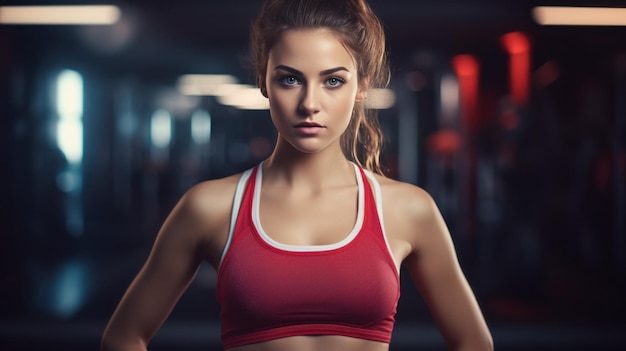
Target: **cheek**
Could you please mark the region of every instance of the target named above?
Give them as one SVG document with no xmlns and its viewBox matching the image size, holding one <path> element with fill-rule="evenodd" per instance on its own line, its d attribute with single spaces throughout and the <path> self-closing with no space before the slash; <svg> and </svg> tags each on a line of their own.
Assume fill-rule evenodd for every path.
<svg viewBox="0 0 626 351">
<path fill-rule="evenodd" d="M 355 104 L 355 94 L 350 92 L 337 97 L 333 103 L 334 107 L 333 108 L 335 112 L 348 117 L 351 117 Z"/>
<path fill-rule="evenodd" d="M 276 94 L 275 92 L 269 94 L 270 116 L 275 126 L 280 129 L 280 126 L 284 124 L 289 117 L 289 116 L 293 115 L 295 107 L 293 100 L 295 99 L 282 96 L 285 94 Z"/>
<path fill-rule="evenodd" d="M 288 110 L 293 108 L 294 103 L 294 99 L 292 97 L 286 96 L 288 94 L 272 92 L 268 98 L 270 105 L 270 110 L 272 113 L 276 113 L 281 115 L 286 113 Z"/>
</svg>

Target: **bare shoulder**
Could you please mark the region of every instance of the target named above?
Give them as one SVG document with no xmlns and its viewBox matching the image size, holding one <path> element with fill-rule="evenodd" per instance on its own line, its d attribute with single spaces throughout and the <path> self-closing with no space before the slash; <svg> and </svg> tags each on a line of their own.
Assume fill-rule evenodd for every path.
<svg viewBox="0 0 626 351">
<path fill-rule="evenodd" d="M 238 182 L 241 177 L 241 173 L 223 178 L 203 181 L 193 186 L 181 197 L 181 202 L 189 212 L 190 210 L 192 214 L 197 214 L 203 217 L 209 216 L 209 220 L 212 214 L 219 214 L 225 211 L 230 212 L 235 191 Z"/>
<path fill-rule="evenodd" d="M 234 197 L 237 185 L 243 174 L 239 173 L 228 177 L 204 181 L 193 186 L 182 196 L 172 213 L 169 220 L 178 233 L 187 233 L 189 240 L 201 246 L 204 259 L 215 265 L 227 240 Z"/>
<path fill-rule="evenodd" d="M 416 216 L 429 216 L 436 207 L 433 199 L 429 193 L 421 187 L 405 182 L 395 180 L 375 173 L 375 177 L 381 187 L 382 197 L 384 208 L 391 211 L 413 217 Z"/>
<path fill-rule="evenodd" d="M 384 223 L 386 234 L 392 245 L 399 248 L 398 261 L 402 260 L 412 252 L 416 252 L 424 248 L 426 243 L 432 240 L 434 236 L 445 236 L 446 230 L 443 220 L 435 202 L 429 193 L 421 187 L 408 183 L 392 179 L 379 175 L 375 176 L 381 187 Z"/>
</svg>

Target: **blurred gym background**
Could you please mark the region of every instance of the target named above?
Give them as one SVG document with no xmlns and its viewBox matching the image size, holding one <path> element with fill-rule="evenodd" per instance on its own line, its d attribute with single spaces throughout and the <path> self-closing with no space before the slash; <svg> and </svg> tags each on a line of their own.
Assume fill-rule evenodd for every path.
<svg viewBox="0 0 626 351">
<path fill-rule="evenodd" d="M 449 224 L 461 263 L 485 313 L 498 350 L 625 350 L 626 223 L 626 1 L 532 0 L 369 0 L 386 27 L 393 78 L 388 89 L 371 92 L 370 107 L 378 109 L 386 139 L 384 160 L 389 176 L 422 186 L 432 194 Z M 254 75 L 246 59 L 249 23 L 260 7 L 260 1 L 147 1 L 0 0 L 0 250 L 0 347 L 4 350 L 97 350 L 101 332 L 128 284 L 140 268 L 162 221 L 184 191 L 197 182 L 243 171 L 268 156 L 275 138 L 265 101 L 254 86 Z M 214 298 L 215 272 L 206 264 L 155 339 L 150 350 L 220 350 L 218 308 Z M 440 350 L 445 349 L 430 315 L 405 274 L 392 350 Z M 95 7 L 55 8 L 50 5 L 100 5 Z M 21 8 L 17 5 L 46 5 L 43 10 Z"/>
</svg>

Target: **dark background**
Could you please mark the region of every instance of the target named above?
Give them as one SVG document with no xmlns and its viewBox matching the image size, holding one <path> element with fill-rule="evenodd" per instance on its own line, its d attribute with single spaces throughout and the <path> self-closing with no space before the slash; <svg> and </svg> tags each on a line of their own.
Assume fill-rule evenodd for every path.
<svg viewBox="0 0 626 351">
<path fill-rule="evenodd" d="M 386 28 L 397 103 L 379 114 L 387 140 L 384 157 L 390 176 L 425 187 L 437 201 L 449 225 L 463 267 L 491 326 L 497 350 L 624 350 L 626 266 L 626 27 L 539 26 L 530 15 L 533 5 L 585 5 L 626 7 L 626 1 L 370 0 Z M 260 7 L 260 1 L 106 1 L 122 8 L 122 20 L 112 27 L 0 25 L 0 261 L 0 347 L 4 350 L 96 350 L 103 329 L 117 302 L 145 259 L 161 222 L 183 192 L 196 182 L 242 171 L 266 157 L 275 137 L 267 111 L 240 110 L 219 104 L 212 96 L 193 99 L 193 109 L 180 105 L 187 101 L 174 91 L 178 76 L 189 73 L 233 74 L 242 84 L 255 82 L 245 59 L 249 23 Z M 151 346 L 151 350 L 220 350 L 218 312 L 214 296 L 215 272 L 205 265 Z M 81 73 L 84 84 L 84 151 L 80 167 L 70 165 L 56 143 L 55 80 L 64 68 Z M 430 315 L 405 275 L 392 350 L 445 349 Z M 454 57 L 471 54 L 480 67 L 475 114 L 444 116 L 439 100 L 442 78 L 454 76 Z M 530 42 L 529 100 L 522 104 L 511 103 L 508 85 L 509 57 L 501 42 L 503 34 L 521 31 Z M 159 155 L 150 143 L 149 124 L 152 113 L 161 107 L 173 114 L 173 138 L 169 148 Z M 191 112 L 198 107 L 211 113 L 212 139 L 204 145 L 194 145 L 189 134 Z M 0 1 L 2 5 L 95 3 L 92 1 Z M 70 175 L 82 185 L 68 191 Z"/>
</svg>

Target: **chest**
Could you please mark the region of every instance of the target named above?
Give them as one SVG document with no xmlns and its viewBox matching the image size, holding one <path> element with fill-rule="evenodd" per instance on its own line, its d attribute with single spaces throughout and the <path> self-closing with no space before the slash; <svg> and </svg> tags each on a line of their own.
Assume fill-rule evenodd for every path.
<svg viewBox="0 0 626 351">
<path fill-rule="evenodd" d="M 282 194 L 278 192 L 261 192 L 257 207 L 253 209 L 256 213 L 256 225 L 268 236 L 275 241 L 288 245 L 329 245 L 342 241 L 352 232 L 357 224 L 359 215 L 363 205 L 356 187 L 350 187 L 311 195 Z"/>
<path fill-rule="evenodd" d="M 293 318 L 302 318 L 309 322 L 365 325 L 385 317 L 394 311 L 399 295 L 399 279 L 386 249 L 375 237 L 376 233 L 362 231 L 345 245 L 319 251 L 315 250 L 295 252 L 275 247 L 265 242 L 252 229 L 237 241 L 224 265 L 219 282 L 219 294 L 226 309 L 229 305 L 238 310 L 236 314 L 245 320 L 260 320 L 267 324 L 288 323 L 298 323 Z"/>
</svg>

